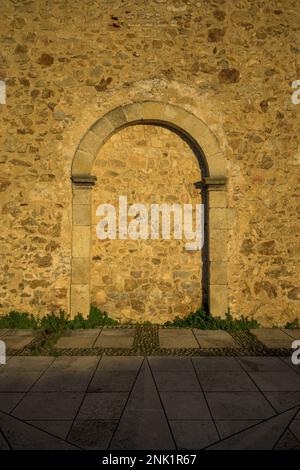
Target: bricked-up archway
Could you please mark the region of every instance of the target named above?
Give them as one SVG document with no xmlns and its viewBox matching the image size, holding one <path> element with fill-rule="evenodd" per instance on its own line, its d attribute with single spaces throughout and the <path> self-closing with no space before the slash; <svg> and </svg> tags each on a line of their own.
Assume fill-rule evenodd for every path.
<svg viewBox="0 0 300 470">
<path fill-rule="evenodd" d="M 77 313 L 88 314 L 90 306 L 90 264 L 91 242 L 91 190 L 96 178 L 91 174 L 95 158 L 102 145 L 117 131 L 127 126 L 140 123 L 147 124 L 156 124 L 165 126 L 177 133 L 187 140 L 197 153 L 201 155 L 205 172 L 204 183 L 208 193 L 207 202 L 208 230 L 206 234 L 208 250 L 208 299 L 211 315 L 224 315 L 228 310 L 227 261 L 227 238 L 228 234 L 227 209 L 226 174 L 225 159 L 221 151 L 216 137 L 204 122 L 191 113 L 177 106 L 153 101 L 144 101 L 119 107 L 111 111 L 94 123 L 81 140 L 74 157 L 72 168 L 73 196 L 72 268 L 71 281 L 70 309 L 72 316 Z"/>
</svg>

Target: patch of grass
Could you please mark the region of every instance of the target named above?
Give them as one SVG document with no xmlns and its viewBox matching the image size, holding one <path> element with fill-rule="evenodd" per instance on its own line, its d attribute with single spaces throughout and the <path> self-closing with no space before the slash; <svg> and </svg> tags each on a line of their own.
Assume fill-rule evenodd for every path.
<svg viewBox="0 0 300 470">
<path fill-rule="evenodd" d="M 83 318 L 82 314 L 78 313 L 73 319 L 68 321 L 67 326 L 68 328 L 73 329 L 84 328 L 82 329 L 91 328 L 95 328 L 103 326 L 115 326 L 119 324 L 119 322 L 109 317 L 107 313 L 101 311 L 96 307 L 92 305 L 90 309 L 89 317 Z"/>
<path fill-rule="evenodd" d="M 87 318 L 85 318 L 79 313 L 72 319 L 69 318 L 64 311 L 60 311 L 58 314 L 54 313 L 47 314 L 45 317 L 39 318 L 27 313 L 13 311 L 8 313 L 7 315 L 0 316 L 0 328 L 27 329 L 41 329 L 50 334 L 58 333 L 65 329 L 91 328 L 95 328 L 103 326 L 115 326 L 119 324 L 119 322 L 109 317 L 107 313 L 100 311 L 96 306 L 91 306 L 90 312 Z"/>
<path fill-rule="evenodd" d="M 284 328 L 291 329 L 300 328 L 300 323 L 299 318 L 296 317 L 293 321 L 289 322 L 286 323 L 284 327 Z"/>
<path fill-rule="evenodd" d="M 214 317 L 208 313 L 204 310 L 200 308 L 195 312 L 190 314 L 184 318 L 177 317 L 172 321 L 168 321 L 163 325 L 167 327 L 188 328 L 195 328 L 213 330 L 221 329 L 222 330 L 247 330 L 251 328 L 259 328 L 259 323 L 255 320 L 252 319 L 250 320 L 242 316 L 240 319 L 234 319 L 230 313 L 227 313 L 225 318 L 218 317 Z"/>
<path fill-rule="evenodd" d="M 6 315 L 0 316 L 0 328 L 21 329 L 34 329 L 38 328 L 39 324 L 38 319 L 33 316 L 33 315 L 21 312 L 15 311 L 11 311 Z"/>
<path fill-rule="evenodd" d="M 40 319 L 39 324 L 39 328 L 43 329 L 44 330 L 48 333 L 56 333 L 61 331 L 66 328 L 67 328 L 68 323 L 68 319 L 64 311 L 60 311 L 58 315 L 54 313 L 52 313 L 48 314 Z"/>
</svg>

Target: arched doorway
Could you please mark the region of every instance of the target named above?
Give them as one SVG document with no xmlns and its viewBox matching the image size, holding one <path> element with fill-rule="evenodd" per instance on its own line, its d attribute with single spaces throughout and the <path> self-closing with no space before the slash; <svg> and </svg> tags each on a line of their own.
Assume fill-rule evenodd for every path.
<svg viewBox="0 0 300 470">
<path fill-rule="evenodd" d="M 100 119 L 90 128 L 81 141 L 74 157 L 72 168 L 73 196 L 72 270 L 71 289 L 71 301 L 70 310 L 73 315 L 80 312 L 86 315 L 90 309 L 91 297 L 91 189 L 95 183 L 96 179 L 92 172 L 94 161 L 102 145 L 114 134 L 125 127 L 140 124 L 146 124 L 163 126 L 175 132 L 187 142 L 193 150 L 203 168 L 202 177 L 202 186 L 207 195 L 206 204 L 208 226 L 206 236 L 207 259 L 204 260 L 207 273 L 206 278 L 209 308 L 213 315 L 224 315 L 228 309 L 227 264 L 227 213 L 226 176 L 225 161 L 219 147 L 217 139 L 205 124 L 194 115 L 179 107 L 152 101 L 147 101 L 123 106 L 115 109 Z"/>
</svg>

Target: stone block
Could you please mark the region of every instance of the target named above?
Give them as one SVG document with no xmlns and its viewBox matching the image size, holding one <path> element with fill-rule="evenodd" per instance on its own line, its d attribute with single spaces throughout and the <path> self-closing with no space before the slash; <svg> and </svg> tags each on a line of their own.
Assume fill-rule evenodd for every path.
<svg viewBox="0 0 300 470">
<path fill-rule="evenodd" d="M 211 208 L 209 211 L 209 222 L 208 220 L 209 226 L 209 230 L 216 229 L 221 230 L 225 230 L 228 228 L 228 224 L 227 209 L 225 208 Z"/>
<path fill-rule="evenodd" d="M 226 317 L 224 316 L 228 311 L 228 289 L 227 285 L 212 285 L 212 283 L 209 287 L 209 303 L 210 313 L 214 316 Z"/>
<path fill-rule="evenodd" d="M 63 335 L 59 338 L 54 347 L 60 349 L 88 348 L 92 348 L 94 344 L 102 329 L 78 329 L 76 330 L 69 330 L 62 334 Z"/>
<path fill-rule="evenodd" d="M 210 283 L 214 285 L 227 285 L 227 262 L 217 261 L 210 261 L 209 265 L 210 265 L 209 275 L 210 279 Z"/>
<path fill-rule="evenodd" d="M 198 344 L 193 334 L 192 330 L 188 329 L 183 329 L 161 328 L 159 331 L 159 342 L 161 348 L 170 348 L 174 349 L 179 348 L 199 348 Z"/>
<path fill-rule="evenodd" d="M 73 188 L 73 204 L 76 205 L 83 205 L 90 204 L 91 202 L 91 188 L 89 187 L 75 187 L 77 188 Z"/>
<path fill-rule="evenodd" d="M 82 257 L 86 258 L 90 256 L 91 235 L 91 231 L 89 226 L 74 226 L 73 229 L 73 243 L 72 247 L 73 251 L 72 250 L 73 257 L 78 257 L 82 258 Z"/>
<path fill-rule="evenodd" d="M 104 117 L 95 122 L 90 129 L 91 132 L 97 135 L 98 139 L 103 142 L 110 134 L 112 134 L 115 128 L 111 121 L 105 117 Z"/>
<path fill-rule="evenodd" d="M 291 348 L 293 340 L 290 336 L 283 331 L 279 329 L 275 328 L 262 328 L 258 329 L 253 329 L 249 331 L 262 343 L 269 348 Z"/>
<path fill-rule="evenodd" d="M 71 286 L 71 315 L 74 316 L 78 313 L 80 313 L 84 316 L 88 316 L 90 309 L 90 288 L 89 284 L 79 284 L 77 285 L 75 284 Z"/>
<path fill-rule="evenodd" d="M 124 348 L 129 349 L 133 347 L 134 338 L 135 334 L 135 329 L 129 329 L 121 328 L 119 329 L 115 328 L 109 329 L 111 328 L 103 328 L 103 329 L 97 340 L 94 345 L 94 347 L 105 348 Z"/>
<path fill-rule="evenodd" d="M 227 192 L 222 190 L 210 189 L 209 190 L 209 207 L 212 208 L 222 208 L 227 207 Z"/>
<path fill-rule="evenodd" d="M 72 284 L 88 284 L 90 280 L 90 258 L 72 258 Z"/>
<path fill-rule="evenodd" d="M 89 226 L 91 222 L 91 206 L 88 204 L 74 204 L 73 207 L 73 225 L 84 226 Z"/>
<path fill-rule="evenodd" d="M 91 170 L 94 160 L 95 154 L 92 153 L 88 151 L 83 151 L 81 147 L 76 151 L 75 155 L 72 168 L 72 175 L 76 175 L 89 174 Z"/>
<path fill-rule="evenodd" d="M 210 261 L 226 261 L 228 257 L 227 248 L 228 245 L 227 240 L 228 239 L 227 235 L 227 231 L 223 230 L 216 230 L 212 229 L 209 233 L 209 257 Z"/>
<path fill-rule="evenodd" d="M 83 151 L 95 156 L 100 148 L 102 143 L 102 139 L 99 138 L 98 135 L 91 131 L 88 131 L 85 135 L 80 143 L 79 148 L 79 150 Z"/>
<path fill-rule="evenodd" d="M 122 127 L 126 124 L 127 124 L 127 118 L 124 112 L 122 107 L 118 107 L 106 114 L 105 117 L 111 124 L 114 130 Z"/>
<path fill-rule="evenodd" d="M 227 332 L 222 330 L 207 330 L 193 329 L 193 331 L 199 344 L 201 348 L 237 348 L 238 346 L 231 335 Z"/>
</svg>

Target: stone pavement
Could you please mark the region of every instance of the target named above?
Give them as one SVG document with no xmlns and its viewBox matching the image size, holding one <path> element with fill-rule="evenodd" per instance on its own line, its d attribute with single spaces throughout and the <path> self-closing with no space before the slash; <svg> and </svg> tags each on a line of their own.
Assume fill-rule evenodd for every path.
<svg viewBox="0 0 300 470">
<path fill-rule="evenodd" d="M 154 449 L 300 449 L 300 366 L 293 366 L 290 357 L 216 357 L 104 356 L 62 356 L 58 357 L 34 356 L 14 356 L 9 358 L 6 365 L 0 365 L 0 449 Z"/>
<path fill-rule="evenodd" d="M 152 349 L 170 349 L 174 350 L 185 349 L 193 350 L 208 349 L 243 349 L 243 344 L 240 344 L 233 335 L 226 331 L 220 330 L 206 330 L 182 328 L 159 328 L 157 331 L 157 344 L 152 344 Z M 58 350 L 79 349 L 133 349 L 135 340 L 138 334 L 138 329 L 134 328 L 106 328 L 65 330 L 54 345 L 54 349 Z M 269 349 L 290 349 L 293 341 L 300 338 L 300 329 L 292 329 L 260 328 L 251 330 L 247 334 L 255 340 L 257 348 L 260 346 Z M 13 350 L 20 351 L 31 343 L 41 333 L 36 330 L 14 330 L 0 329 L 0 339 L 4 340 L 8 350 Z M 249 345 L 245 344 L 244 348 Z"/>
</svg>

